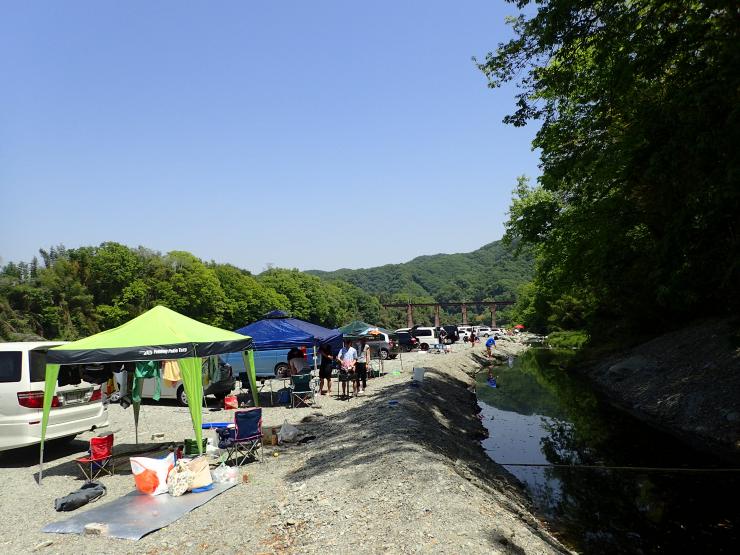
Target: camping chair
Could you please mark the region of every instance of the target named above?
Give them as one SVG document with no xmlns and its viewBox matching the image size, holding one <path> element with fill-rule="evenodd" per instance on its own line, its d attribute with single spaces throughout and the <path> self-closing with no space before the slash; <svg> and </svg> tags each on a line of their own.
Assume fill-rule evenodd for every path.
<svg viewBox="0 0 740 555">
<path fill-rule="evenodd" d="M 75 460 L 86 479 L 86 481 L 91 482 L 99 476 L 104 474 L 113 475 L 114 471 L 114 462 L 112 454 L 114 436 L 112 433 L 104 436 L 98 436 L 90 439 L 89 453 L 87 457 L 80 458 Z"/>
<path fill-rule="evenodd" d="M 235 454 L 237 466 L 241 466 L 249 456 L 257 457 L 257 449 L 260 449 L 260 461 L 263 462 L 262 449 L 262 407 L 253 407 L 247 409 L 237 410 L 234 414 L 234 427 L 226 429 L 216 429 L 219 436 L 219 448 L 228 450 L 226 460 L 231 459 Z"/>
<path fill-rule="evenodd" d="M 295 408 L 301 405 L 308 407 L 309 406 L 308 401 L 309 397 L 313 405 L 315 399 L 314 395 L 314 391 L 311 385 L 312 377 L 310 373 L 291 376 L 291 383 L 290 387 L 291 391 L 291 399 L 292 407 Z"/>
</svg>

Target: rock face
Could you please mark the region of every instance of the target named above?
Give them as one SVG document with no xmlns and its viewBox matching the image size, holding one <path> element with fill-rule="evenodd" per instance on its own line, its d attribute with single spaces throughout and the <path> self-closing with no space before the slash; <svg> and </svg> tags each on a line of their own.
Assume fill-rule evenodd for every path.
<svg viewBox="0 0 740 555">
<path fill-rule="evenodd" d="M 709 320 L 656 338 L 628 351 L 616 354 L 583 370 L 592 379 L 602 392 L 619 406 L 656 426 L 664 429 L 701 448 L 733 461 L 740 462 L 740 338 L 738 334 L 740 323 L 737 319 Z"/>
</svg>

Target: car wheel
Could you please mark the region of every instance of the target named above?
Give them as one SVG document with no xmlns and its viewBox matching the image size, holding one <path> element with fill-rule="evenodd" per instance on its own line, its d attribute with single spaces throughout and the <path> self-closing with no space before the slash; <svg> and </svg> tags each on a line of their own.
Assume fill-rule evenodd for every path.
<svg viewBox="0 0 740 555">
<path fill-rule="evenodd" d="M 275 377 L 277 378 L 281 378 L 286 377 L 289 373 L 289 368 L 288 364 L 284 363 L 281 363 L 275 366 Z"/>
<path fill-rule="evenodd" d="M 429 348 L 428 344 L 424 343 L 423 342 L 420 346 L 420 349 L 424 351 L 427 351 Z"/>
<path fill-rule="evenodd" d="M 177 402 L 179 406 L 188 406 L 188 402 L 186 392 L 185 394 L 184 386 L 180 385 L 177 390 L 176 397 Z"/>
<path fill-rule="evenodd" d="M 380 358 L 384 360 L 388 359 L 389 355 L 389 353 L 387 349 L 381 349 L 379 355 L 380 353 Z"/>
</svg>

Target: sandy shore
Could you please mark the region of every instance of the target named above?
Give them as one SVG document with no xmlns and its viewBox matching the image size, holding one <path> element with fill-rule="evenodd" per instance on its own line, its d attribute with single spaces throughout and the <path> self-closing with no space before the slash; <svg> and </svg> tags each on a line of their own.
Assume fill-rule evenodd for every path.
<svg viewBox="0 0 740 555">
<path fill-rule="evenodd" d="M 364 396 L 346 401 L 322 395 L 319 408 L 264 408 L 265 426 L 277 426 L 286 420 L 317 438 L 309 443 L 265 448 L 265 462 L 243 466 L 250 479 L 139 542 L 104 538 L 40 533 L 42 525 L 68 516 L 54 511 L 52 501 L 82 485 L 73 459 L 86 450 L 88 435 L 50 449 L 43 487 L 35 484 L 37 449 L 0 453 L 0 479 L 4 485 L 0 526 L 0 546 L 10 553 L 139 553 L 474 553 L 557 553 L 565 550 L 530 513 L 520 489 L 505 471 L 487 458 L 477 441 L 483 429 L 476 415 L 474 395 L 468 390 L 473 381 L 464 372 L 479 366 L 486 349 L 459 344 L 447 355 L 410 353 L 384 364 L 386 375 L 371 380 Z M 152 403 L 142 406 L 139 437 L 145 443 L 156 433 L 165 433 L 165 441 L 179 442 L 193 434 L 187 410 L 174 405 Z M 110 421 L 118 453 L 135 448 L 131 411 L 112 404 Z M 124 456 L 115 476 L 103 478 L 109 500 L 123 496 L 135 486 Z M 422 388 L 410 387 L 412 367 L 427 367 Z M 521 349 L 521 345 L 506 341 L 498 343 L 502 358 Z M 204 412 L 204 421 L 220 421 L 232 418 L 226 411 Z M 78 511 L 95 509 L 93 504 Z"/>
</svg>

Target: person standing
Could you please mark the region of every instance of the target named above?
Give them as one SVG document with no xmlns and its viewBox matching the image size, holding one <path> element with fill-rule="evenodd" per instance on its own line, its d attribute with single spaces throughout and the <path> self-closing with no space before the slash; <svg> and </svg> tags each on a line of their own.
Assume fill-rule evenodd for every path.
<svg viewBox="0 0 740 555">
<path fill-rule="evenodd" d="M 487 340 L 485 344 L 486 349 L 487 353 L 487 357 L 490 358 L 492 357 L 492 353 L 491 349 L 496 347 L 495 337 L 494 336 L 490 336 Z"/>
<path fill-rule="evenodd" d="M 355 369 L 357 362 L 357 350 L 353 347 L 350 339 L 344 339 L 344 346 L 339 352 L 337 356 L 341 366 L 339 379 L 342 385 L 342 395 L 346 398 L 348 395 L 348 382 L 352 381 L 354 386 Z"/>
<path fill-rule="evenodd" d="M 326 393 L 331 396 L 331 377 L 334 358 L 331 352 L 331 346 L 328 344 L 323 344 L 320 348 L 321 360 L 319 370 L 319 393 L 322 395 Z M 327 388 L 325 391 L 323 385 L 325 379 L 327 384 Z"/>
<path fill-rule="evenodd" d="M 445 345 L 446 344 L 447 332 L 444 327 L 440 327 L 439 332 L 439 343 L 443 345 Z"/>
<path fill-rule="evenodd" d="M 471 331 L 470 334 L 469 340 L 471 347 L 474 347 L 477 339 L 476 335 L 474 331 Z"/>
<path fill-rule="evenodd" d="M 367 338 L 361 338 L 359 345 L 357 357 L 356 373 L 355 384 L 354 382 L 355 389 L 359 394 L 363 394 L 367 384 L 367 369 L 371 358 L 370 347 L 367 343 Z"/>
</svg>

